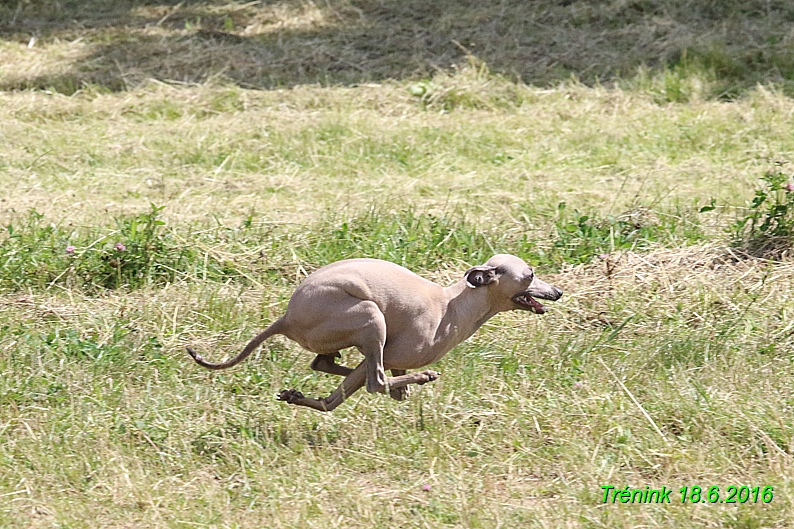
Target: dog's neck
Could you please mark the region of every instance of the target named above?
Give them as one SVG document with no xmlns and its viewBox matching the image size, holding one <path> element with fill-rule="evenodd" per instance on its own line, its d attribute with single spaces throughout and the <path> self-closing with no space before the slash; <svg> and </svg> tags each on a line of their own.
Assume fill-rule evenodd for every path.
<svg viewBox="0 0 794 529">
<path fill-rule="evenodd" d="M 447 307 L 439 330 L 454 342 L 449 347 L 450 349 L 470 337 L 487 321 L 499 311 L 492 308 L 491 303 L 489 303 L 487 290 L 483 288 L 471 288 L 464 279 L 445 289 Z"/>
</svg>

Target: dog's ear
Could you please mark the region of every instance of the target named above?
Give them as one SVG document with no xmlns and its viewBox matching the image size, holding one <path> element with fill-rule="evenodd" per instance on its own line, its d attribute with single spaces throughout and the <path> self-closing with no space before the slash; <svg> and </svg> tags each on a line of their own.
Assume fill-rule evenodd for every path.
<svg viewBox="0 0 794 529">
<path fill-rule="evenodd" d="M 497 279 L 496 268 L 494 267 L 482 265 L 483 266 L 478 266 L 468 269 L 464 275 L 468 287 L 475 288 L 489 284 Z"/>
</svg>

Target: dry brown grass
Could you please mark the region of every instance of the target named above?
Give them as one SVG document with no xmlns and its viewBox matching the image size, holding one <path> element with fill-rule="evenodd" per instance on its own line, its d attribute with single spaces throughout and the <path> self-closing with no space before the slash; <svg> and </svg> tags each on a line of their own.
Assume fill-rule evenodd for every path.
<svg viewBox="0 0 794 529">
<path fill-rule="evenodd" d="M 628 252 L 612 253 L 590 264 L 574 267 L 554 277 L 554 281 L 573 291 L 572 301 L 583 299 L 588 307 L 598 306 L 597 300 L 607 299 L 619 292 L 625 295 L 627 291 L 648 292 L 664 292 L 669 304 L 657 307 L 658 311 L 673 313 L 700 302 L 692 297 L 702 297 L 716 284 L 725 289 L 722 294 L 709 301 L 738 316 L 748 309 L 746 299 L 737 302 L 732 298 L 731 285 L 747 293 L 759 293 L 761 299 L 753 298 L 753 303 L 773 303 L 775 297 L 781 296 L 786 303 L 790 294 L 786 285 L 794 272 L 794 262 L 752 257 L 722 244 L 707 245 L 671 249 L 663 248 L 644 253 Z M 585 310 L 578 317 L 579 322 L 609 327 L 617 326 L 620 322 L 602 312 L 594 314 Z M 693 322 L 703 321 L 703 317 L 693 313 Z M 576 310 L 570 303 L 568 307 L 575 314 Z M 790 329 L 784 328 L 783 335 Z"/>
</svg>

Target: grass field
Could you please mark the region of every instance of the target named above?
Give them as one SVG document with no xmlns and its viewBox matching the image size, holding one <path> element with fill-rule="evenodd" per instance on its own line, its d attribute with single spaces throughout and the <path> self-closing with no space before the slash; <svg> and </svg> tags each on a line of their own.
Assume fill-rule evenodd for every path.
<svg viewBox="0 0 794 529">
<path fill-rule="evenodd" d="M 794 192 L 781 187 L 794 181 L 794 40 L 790 2 L 624 1 L 453 3 L 352 1 L 304 2 L 33 2 L 0 3 L 0 435 L 0 527 L 547 528 L 681 527 L 785 528 L 794 526 L 794 260 Z M 312 396 L 329 394 L 339 380 L 310 371 L 311 354 L 276 336 L 245 363 L 227 372 L 208 372 L 195 365 L 183 351 L 190 344 L 215 361 L 232 355 L 282 312 L 294 288 L 309 272 L 338 259 L 366 256 L 388 259 L 446 285 L 498 252 L 518 254 L 567 294 L 542 317 L 521 313 L 500 314 L 435 366 L 444 375 L 400 403 L 361 390 L 330 415 L 275 402 L 276 392 L 293 386 Z M 730 500 L 728 487 L 760 487 L 757 502 L 682 504 L 679 488 L 719 486 L 720 499 Z M 673 490 L 669 504 L 603 503 L 604 487 Z M 769 218 L 771 239 L 752 239 Z M 354 365 L 359 353 L 347 350 L 342 360 Z"/>
</svg>

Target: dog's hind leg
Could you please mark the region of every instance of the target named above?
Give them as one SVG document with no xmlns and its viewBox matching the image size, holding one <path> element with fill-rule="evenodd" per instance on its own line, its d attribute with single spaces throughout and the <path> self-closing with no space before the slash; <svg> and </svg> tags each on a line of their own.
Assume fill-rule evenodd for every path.
<svg viewBox="0 0 794 529">
<path fill-rule="evenodd" d="M 327 397 L 320 399 L 315 399 L 306 397 L 297 390 L 284 390 L 277 397 L 277 399 L 292 404 L 309 407 L 319 411 L 328 412 L 333 410 L 365 384 L 367 373 L 367 360 L 364 360 L 346 377 L 333 393 Z"/>
<path fill-rule="evenodd" d="M 334 375 L 347 376 L 354 371 L 353 369 L 345 366 L 340 365 L 335 363 L 335 358 L 341 358 L 341 354 L 338 352 L 331 354 L 320 354 L 314 359 L 310 365 L 311 369 L 317 371 Z"/>
</svg>

